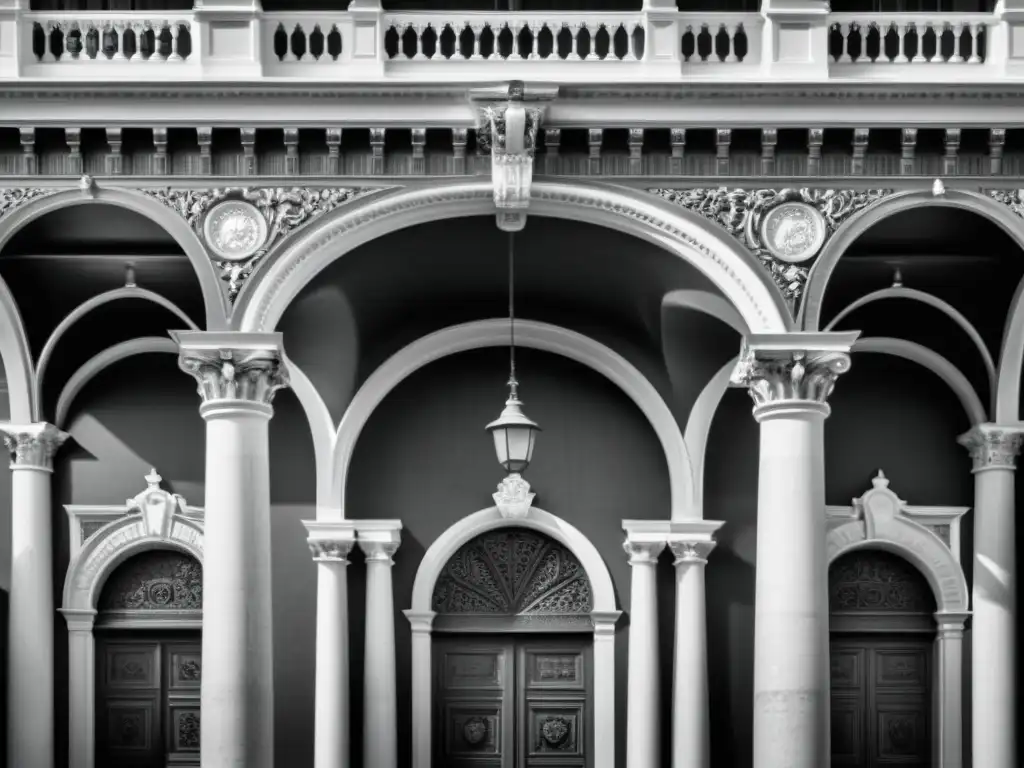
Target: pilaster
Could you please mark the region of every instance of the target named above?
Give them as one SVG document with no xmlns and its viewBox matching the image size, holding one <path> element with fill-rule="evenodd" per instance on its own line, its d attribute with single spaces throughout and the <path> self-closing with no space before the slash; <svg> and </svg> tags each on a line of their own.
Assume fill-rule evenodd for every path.
<svg viewBox="0 0 1024 768">
<path fill-rule="evenodd" d="M 761 13 L 764 19 L 762 46 L 763 75 L 767 78 L 772 79 L 812 81 L 827 78 L 829 70 L 828 33 L 829 0 L 762 0 Z"/>
<path fill-rule="evenodd" d="M 31 44 L 31 38 L 27 36 L 23 39 L 18 33 L 22 26 L 21 17 L 23 13 L 28 10 L 29 4 L 28 0 L 0 0 L 0 78 L 18 78 L 21 73 L 22 55 L 32 55 Z"/>
<path fill-rule="evenodd" d="M 193 12 L 197 22 L 198 34 L 194 35 L 197 56 L 203 76 L 227 79 L 241 79 L 258 78 L 262 76 L 261 0 L 194 0 Z"/>
</svg>

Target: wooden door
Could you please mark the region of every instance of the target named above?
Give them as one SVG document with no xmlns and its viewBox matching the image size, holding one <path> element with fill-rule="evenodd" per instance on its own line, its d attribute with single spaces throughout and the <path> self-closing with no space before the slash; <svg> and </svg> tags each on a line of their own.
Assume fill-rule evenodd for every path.
<svg viewBox="0 0 1024 768">
<path fill-rule="evenodd" d="M 831 739 L 833 768 L 885 768 L 892 765 L 907 768 L 930 768 L 931 762 L 931 673 L 932 639 L 861 635 L 845 637 L 834 636 L 831 643 Z"/>
<path fill-rule="evenodd" d="M 201 641 L 198 632 L 159 636 L 147 633 L 98 635 L 96 646 L 97 699 L 96 704 L 96 763 L 99 768 L 184 768 L 199 765 L 201 655 Z"/>
<path fill-rule="evenodd" d="M 437 639 L 433 648 L 435 698 L 434 721 L 434 765 L 449 768 L 587 768 L 590 749 L 592 671 L 590 637 L 464 636 Z"/>
</svg>

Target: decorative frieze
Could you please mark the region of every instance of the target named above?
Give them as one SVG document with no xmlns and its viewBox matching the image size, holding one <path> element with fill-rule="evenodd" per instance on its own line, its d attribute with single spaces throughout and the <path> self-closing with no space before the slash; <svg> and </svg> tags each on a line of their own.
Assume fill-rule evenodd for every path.
<svg viewBox="0 0 1024 768">
<path fill-rule="evenodd" d="M 652 188 L 648 191 L 707 218 L 723 227 L 749 249 L 767 269 L 787 300 L 795 307 L 802 298 L 812 262 L 827 241 L 849 217 L 891 194 L 892 190 L 774 189 L 749 190 L 721 187 L 680 189 Z"/>
<path fill-rule="evenodd" d="M 229 299 L 233 302 L 264 255 L 284 237 L 318 217 L 371 190 L 363 188 L 266 187 L 262 188 L 176 189 L 166 188 L 141 190 L 146 194 L 165 204 L 185 219 L 193 230 L 210 246 L 207 235 L 207 216 L 219 204 L 232 199 L 241 205 L 221 222 L 218 230 L 225 242 L 235 246 L 251 242 L 258 229 L 266 233 L 253 249 L 231 248 L 210 248 L 214 253 L 213 259 L 227 284 Z M 231 256 L 231 249 L 243 255 Z M 0 201 L 0 215 L 4 212 Z"/>
<path fill-rule="evenodd" d="M 765 348 L 756 348 L 744 341 L 737 367 L 733 375 L 733 383 L 747 386 L 756 408 L 781 402 L 806 401 L 825 404 L 833 389 L 838 376 L 849 370 L 851 363 L 850 352 L 837 349 L 812 349 L 804 350 Z"/>
<path fill-rule="evenodd" d="M 244 401 L 270 405 L 277 390 L 288 386 L 288 376 L 278 351 L 274 349 L 202 349 L 183 345 L 179 359 L 179 367 L 198 381 L 198 391 L 204 402 L 228 400 Z"/>
<path fill-rule="evenodd" d="M 0 430 L 3 434 L 4 443 L 11 455 L 11 469 L 36 469 L 52 471 L 52 460 L 57 451 L 69 436 L 47 422 L 26 425 L 0 424 Z"/>
<path fill-rule="evenodd" d="M 975 427 L 959 438 L 958 442 L 967 449 L 972 459 L 974 472 L 990 469 L 1015 469 L 1017 456 L 1020 452 L 1024 436 L 1018 429 L 1001 427 L 989 424 L 983 424 Z"/>
<path fill-rule="evenodd" d="M 54 189 L 34 188 L 0 188 L 0 218 L 13 211 L 20 206 L 30 201 L 54 194 L 59 190 Z"/>
</svg>

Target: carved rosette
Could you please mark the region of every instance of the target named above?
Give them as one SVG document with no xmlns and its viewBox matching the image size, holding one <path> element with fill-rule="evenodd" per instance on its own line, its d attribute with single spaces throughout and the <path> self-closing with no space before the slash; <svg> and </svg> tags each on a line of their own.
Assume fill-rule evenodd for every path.
<svg viewBox="0 0 1024 768">
<path fill-rule="evenodd" d="M 698 541 L 672 541 L 669 545 L 671 551 L 675 558 L 674 565 L 678 566 L 692 564 L 705 565 L 710 554 L 716 546 L 716 542 L 712 540 L 700 540 Z"/>
<path fill-rule="evenodd" d="M 32 188 L 4 188 L 0 190 L 0 218 L 14 211 L 15 209 L 28 202 L 54 194 L 60 190 L 56 189 Z"/>
<path fill-rule="evenodd" d="M 766 217 L 776 208 L 788 203 L 803 203 L 812 207 L 822 216 L 825 228 L 822 247 L 850 216 L 874 204 L 894 191 L 890 189 L 856 190 L 809 189 L 753 190 L 722 188 L 652 188 L 647 191 L 703 216 L 721 226 L 735 237 L 759 259 L 792 306 L 798 306 L 805 289 L 813 257 L 802 263 L 790 263 L 775 257 L 763 239 L 762 226 Z"/>
<path fill-rule="evenodd" d="M 229 299 L 234 303 L 245 282 L 268 251 L 284 237 L 313 220 L 366 193 L 380 188 L 351 188 L 276 187 L 262 188 L 174 189 L 169 188 L 141 190 L 146 194 L 163 203 L 184 218 L 199 238 L 205 242 L 203 230 L 205 215 L 218 203 L 232 199 L 248 202 L 256 208 L 265 221 L 268 234 L 262 246 L 251 256 L 243 261 L 225 261 L 213 259 L 227 285 Z"/>
<path fill-rule="evenodd" d="M 11 455 L 11 469 L 38 469 L 52 472 L 52 460 L 57 451 L 69 436 L 51 424 L 41 423 L 21 426 L 6 424 L 0 425 L 0 429 L 3 433 L 5 443 Z"/>
<path fill-rule="evenodd" d="M 215 351 L 188 349 L 183 349 L 179 357 L 179 365 L 182 370 L 192 375 L 198 382 L 198 392 L 205 403 L 225 400 L 246 401 L 270 405 L 277 390 L 288 386 L 288 375 L 277 350 L 243 350 L 223 349 Z"/>
<path fill-rule="evenodd" d="M 733 383 L 746 385 L 755 405 L 755 415 L 759 408 L 774 404 L 801 401 L 825 404 L 834 387 L 839 375 L 849 370 L 851 359 L 849 353 L 827 350 L 757 350 L 744 343 L 737 368 L 733 375 Z"/>
<path fill-rule="evenodd" d="M 1015 469 L 1017 457 L 1020 451 L 1024 435 L 1019 431 L 980 424 L 959 438 L 958 442 L 967 448 L 972 459 L 974 472 L 990 469 Z"/>
</svg>

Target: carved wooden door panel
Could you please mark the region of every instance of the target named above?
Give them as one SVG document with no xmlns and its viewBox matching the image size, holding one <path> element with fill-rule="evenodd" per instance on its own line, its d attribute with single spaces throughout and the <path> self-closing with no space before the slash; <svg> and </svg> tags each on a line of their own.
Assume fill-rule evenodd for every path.
<svg viewBox="0 0 1024 768">
<path fill-rule="evenodd" d="M 908 768 L 926 768 L 930 766 L 931 661 L 932 640 L 857 636 L 833 639 L 831 644 L 832 746 L 832 765 L 836 768 L 885 768 L 889 766 Z"/>
<path fill-rule="evenodd" d="M 156 638 L 139 633 L 134 636 L 98 636 L 96 647 L 97 694 L 96 711 L 96 768 L 190 768 L 199 766 L 201 645 L 197 632 L 180 636 Z"/>
<path fill-rule="evenodd" d="M 434 766 L 449 768 L 586 768 L 591 724 L 592 655 L 589 638 L 529 637 L 494 637 L 467 636 L 436 639 L 433 651 L 435 672 L 434 747 Z"/>
</svg>

